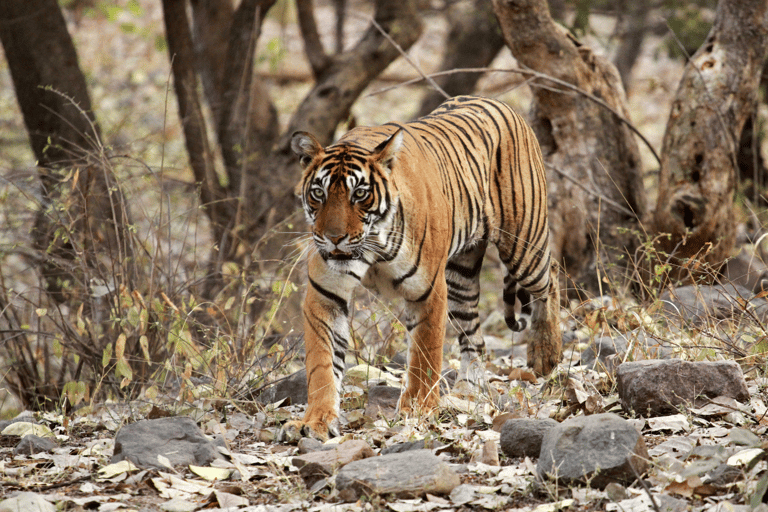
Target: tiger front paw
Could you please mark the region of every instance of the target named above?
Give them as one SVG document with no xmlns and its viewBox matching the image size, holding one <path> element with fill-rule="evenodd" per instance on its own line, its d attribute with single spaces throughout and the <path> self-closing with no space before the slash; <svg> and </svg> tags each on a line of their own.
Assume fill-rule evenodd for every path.
<svg viewBox="0 0 768 512">
<path fill-rule="evenodd" d="M 312 438 L 325 442 L 330 436 L 335 437 L 340 435 L 338 419 L 334 419 L 329 424 L 322 420 L 308 421 L 291 421 L 286 423 L 278 432 L 276 436 L 276 441 L 281 443 L 294 444 L 304 437 Z"/>
</svg>

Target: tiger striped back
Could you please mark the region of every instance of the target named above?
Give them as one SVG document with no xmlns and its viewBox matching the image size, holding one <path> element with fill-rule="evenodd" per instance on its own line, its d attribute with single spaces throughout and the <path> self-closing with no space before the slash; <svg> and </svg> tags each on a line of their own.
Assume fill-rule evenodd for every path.
<svg viewBox="0 0 768 512">
<path fill-rule="evenodd" d="M 482 383 L 482 366 L 478 363 L 483 347 L 478 311 L 480 270 L 488 243 L 495 243 L 505 268 L 503 295 L 507 325 L 516 332 L 529 327 L 529 364 L 539 373 L 547 373 L 557 364 L 560 355 L 557 286 L 551 279 L 545 172 L 539 147 L 531 128 L 509 106 L 495 100 L 464 96 L 448 100 L 430 115 L 409 123 L 356 128 L 325 149 L 310 134 L 298 132 L 291 143 L 305 170 L 297 190 L 312 230 L 315 251 L 309 259 L 309 285 L 304 307 L 309 393 L 309 405 L 303 421 L 290 424 L 283 432 L 302 432 L 322 436 L 337 423 L 338 399 L 349 337 L 348 312 L 353 289 L 358 283 L 405 300 L 409 347 L 407 381 L 399 404 L 402 412 L 416 407 L 432 409 L 437 403 L 446 313 L 458 329 L 462 358 L 459 380 L 475 385 Z M 517 301 L 521 315 L 514 314 Z"/>
</svg>

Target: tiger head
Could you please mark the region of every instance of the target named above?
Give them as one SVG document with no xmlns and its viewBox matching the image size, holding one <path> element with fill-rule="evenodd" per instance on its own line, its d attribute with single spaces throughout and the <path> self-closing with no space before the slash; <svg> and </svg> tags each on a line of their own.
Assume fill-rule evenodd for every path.
<svg viewBox="0 0 768 512">
<path fill-rule="evenodd" d="M 320 255 L 327 261 L 344 261 L 362 259 L 367 251 L 376 250 L 377 242 L 394 216 L 396 200 L 390 187 L 390 178 L 395 158 L 402 144 L 403 132 L 399 130 L 371 150 L 361 145 L 357 139 L 342 140 L 324 149 L 314 136 L 305 132 L 296 132 L 292 137 L 291 146 L 303 169 L 303 177 L 296 190 L 312 228 L 313 239 Z"/>
</svg>

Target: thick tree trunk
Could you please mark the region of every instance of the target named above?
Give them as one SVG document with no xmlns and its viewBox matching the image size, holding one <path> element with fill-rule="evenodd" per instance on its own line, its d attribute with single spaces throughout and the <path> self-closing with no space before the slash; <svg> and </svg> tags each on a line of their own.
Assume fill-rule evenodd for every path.
<svg viewBox="0 0 768 512">
<path fill-rule="evenodd" d="M 755 105 L 758 85 L 768 45 L 768 3 L 764 0 L 720 0 L 714 25 L 705 42 L 688 62 L 674 101 L 663 141 L 658 200 L 651 219 L 653 233 L 672 235 L 658 237 L 657 249 L 674 256 L 672 263 L 683 263 L 684 259 L 697 256 L 716 268 L 729 256 L 735 237 L 735 216 L 733 198 L 736 173 L 739 136 Z M 674 276 L 684 278 L 687 270 Z"/>
<path fill-rule="evenodd" d="M 0 4 L 0 36 L 30 140 L 31 147 L 37 160 L 42 187 L 42 202 L 33 230 L 34 247 L 40 251 L 41 270 L 49 294 L 58 301 L 89 302 L 89 273 L 95 270 L 111 282 L 125 282 L 134 276 L 115 272 L 110 262 L 128 263 L 123 269 L 130 274 L 131 246 L 124 231 L 127 217 L 126 207 L 119 191 L 114 185 L 100 139 L 99 128 L 92 110 L 84 76 L 79 67 L 77 55 L 57 0 L 3 0 Z"/>
<path fill-rule="evenodd" d="M 602 276 L 612 268 L 635 249 L 636 239 L 632 232 L 637 229 L 646 208 L 639 152 L 632 132 L 614 113 L 582 94 L 545 80 L 539 80 L 533 86 L 534 102 L 530 121 L 538 138 L 548 167 L 549 202 L 552 252 L 575 288 L 568 284 L 570 295 L 582 288 L 596 294 L 600 290 Z M 580 44 L 553 22 L 545 0 L 494 0 L 494 5 L 506 41 L 520 64 L 575 86 L 606 103 L 622 116 L 627 119 L 626 99 L 619 75 L 611 64 Z"/>
<path fill-rule="evenodd" d="M 445 43 L 445 51 L 439 70 L 446 71 L 462 68 L 483 68 L 489 65 L 505 44 L 490 0 L 476 0 L 468 3 L 460 2 L 450 6 L 447 17 L 450 27 Z M 482 75 L 478 73 L 457 73 L 438 77 L 434 81 L 450 96 L 454 96 L 472 93 Z M 422 100 L 417 116 L 420 117 L 430 113 L 446 99 L 440 91 L 431 88 Z"/>
</svg>

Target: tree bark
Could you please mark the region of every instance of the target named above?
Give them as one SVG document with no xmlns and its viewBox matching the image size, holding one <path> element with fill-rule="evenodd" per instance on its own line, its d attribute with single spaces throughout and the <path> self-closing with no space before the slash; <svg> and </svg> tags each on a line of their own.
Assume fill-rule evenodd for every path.
<svg viewBox="0 0 768 512">
<path fill-rule="evenodd" d="M 602 275 L 622 272 L 620 267 L 612 267 L 634 250 L 636 239 L 632 231 L 639 229 L 639 220 L 645 213 L 646 208 L 639 152 L 632 132 L 615 114 L 585 96 L 547 81 L 538 80 L 533 86 L 534 102 L 530 118 L 548 167 L 549 204 L 552 254 L 567 274 L 569 296 L 581 288 L 593 293 L 600 292 Z M 624 91 L 617 71 L 608 61 L 594 54 L 554 23 L 544 0 L 494 0 L 494 6 L 507 44 L 520 64 L 573 85 L 605 102 L 624 118 L 628 117 Z M 560 279 L 562 287 L 567 279 Z"/>
<path fill-rule="evenodd" d="M 443 71 L 464 68 L 481 68 L 489 66 L 504 44 L 504 40 L 493 10 L 493 6 L 490 0 L 476 0 L 470 3 L 456 3 L 450 7 L 447 15 L 450 28 L 445 43 L 445 52 L 439 69 Z M 478 73 L 457 73 L 438 77 L 434 81 L 450 96 L 472 93 L 482 75 Z M 419 117 L 429 114 L 446 99 L 440 91 L 431 88 L 423 97 L 417 116 Z"/>
<path fill-rule="evenodd" d="M 630 1 L 628 6 L 623 6 L 627 11 L 623 16 L 621 23 L 623 27 L 623 33 L 621 36 L 621 41 L 613 61 L 621 77 L 625 91 L 629 91 L 631 74 L 632 69 L 640 53 L 647 29 L 647 20 L 651 5 L 650 1 L 643 0 L 638 2 L 634 1 Z"/>
<path fill-rule="evenodd" d="M 111 281 L 124 282 L 133 278 L 130 261 L 131 247 L 124 229 L 127 222 L 127 208 L 114 181 L 101 143 L 100 132 L 91 105 L 84 76 L 79 67 L 77 55 L 57 0 L 3 0 L 0 4 L 0 36 L 39 171 L 42 199 L 33 230 L 34 246 L 40 253 L 41 272 L 50 296 L 59 302 L 70 301 L 89 304 L 89 275 L 93 270 Z M 122 271 L 115 272 L 112 262 L 119 262 Z"/>
<path fill-rule="evenodd" d="M 651 218 L 652 231 L 657 234 L 670 234 L 658 238 L 657 249 L 673 256 L 672 263 L 683 264 L 686 258 L 698 256 L 716 269 L 731 252 L 735 235 L 735 216 L 733 198 L 737 165 L 737 153 L 739 136 L 755 105 L 758 85 L 768 46 L 768 3 L 764 0 L 721 0 L 718 4 L 714 25 L 705 42 L 689 60 L 674 100 L 663 141 L 658 200 Z M 675 277 L 687 277 L 678 271 Z"/>
</svg>

